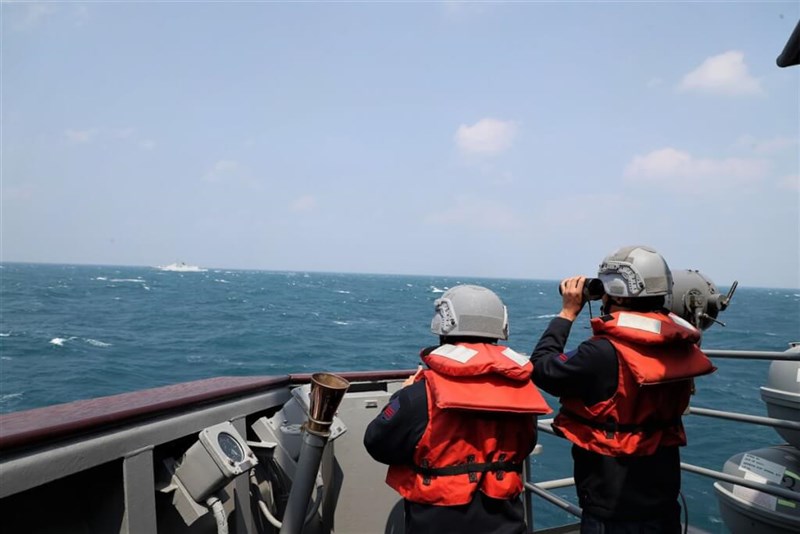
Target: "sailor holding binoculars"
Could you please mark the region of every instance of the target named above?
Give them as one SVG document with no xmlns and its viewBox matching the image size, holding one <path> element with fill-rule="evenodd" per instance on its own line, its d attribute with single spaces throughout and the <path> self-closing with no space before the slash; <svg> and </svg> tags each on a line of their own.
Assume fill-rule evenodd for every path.
<svg viewBox="0 0 800 534">
<path fill-rule="evenodd" d="M 562 310 L 551 322 L 530 356 L 534 366 L 533 381 L 544 390 L 561 398 L 561 408 L 553 424 L 554 429 L 573 444 L 574 475 L 577 494 L 583 511 L 581 534 L 676 533 L 681 531 L 678 498 L 681 478 L 679 447 L 687 444 L 681 418 L 692 392 L 692 378 L 713 372 L 715 368 L 698 347 L 700 332 L 687 322 L 664 309 L 665 297 L 672 292 L 672 276 L 666 261 L 653 249 L 642 245 L 621 248 L 605 258 L 597 272 L 603 291 L 597 291 L 597 279 L 590 279 L 595 287 L 586 292 L 587 279 L 581 275 L 561 281 Z M 594 336 L 580 344 L 575 350 L 563 352 L 571 327 L 588 298 L 602 300 L 602 316 L 590 320 Z"/>
</svg>

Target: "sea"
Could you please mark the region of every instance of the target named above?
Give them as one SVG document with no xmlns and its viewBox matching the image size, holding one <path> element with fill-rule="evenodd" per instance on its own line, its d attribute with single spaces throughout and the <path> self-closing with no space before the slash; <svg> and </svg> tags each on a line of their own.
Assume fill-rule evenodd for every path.
<svg viewBox="0 0 800 534">
<path fill-rule="evenodd" d="M 438 341 L 430 331 L 434 300 L 450 287 L 466 283 L 486 286 L 496 292 L 507 305 L 510 325 L 509 347 L 528 354 L 560 307 L 557 281 L 460 277 L 257 271 L 218 269 L 178 272 L 155 267 L 131 267 L 4 263 L 0 265 L 0 414 L 218 376 L 277 375 L 323 371 L 413 369 L 417 366 L 419 350 Z M 730 306 L 717 318 L 726 325 L 713 325 L 704 333 L 703 348 L 781 351 L 800 338 L 800 290 L 738 286 Z M 727 458 L 745 451 L 783 443 L 782 438 L 771 428 L 692 416 L 684 418 L 689 444 L 682 452 L 683 461 L 720 471 Z M 770 362 L 716 359 L 717 373 L 699 379 L 692 405 L 766 416 L 759 390 L 766 380 Z M 683 492 L 691 525 L 712 532 L 724 532 L 711 479 L 684 472 Z M 568 443 L 543 433 L 539 441 L 544 451 L 534 459 L 534 481 L 572 476 Z M 569 522 L 573 517 L 537 498 L 535 521 L 537 529 Z M 567 348 L 574 347 L 589 335 L 589 309 L 585 309 L 574 325 Z M 573 487 L 555 491 L 575 503 Z M 558 400 L 547 396 L 551 406 L 558 407 Z"/>
</svg>

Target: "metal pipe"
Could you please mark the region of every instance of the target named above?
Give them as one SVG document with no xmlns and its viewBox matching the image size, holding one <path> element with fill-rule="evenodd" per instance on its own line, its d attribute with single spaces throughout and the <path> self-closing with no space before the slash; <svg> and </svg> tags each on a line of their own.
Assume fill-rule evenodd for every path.
<svg viewBox="0 0 800 534">
<path fill-rule="evenodd" d="M 800 502 L 800 493 L 781 487 L 771 486 L 761 483 L 741 478 L 728 474 L 681 462 L 681 467 L 683 470 L 718 480 L 760 491 L 778 497 L 796 502 Z"/>
<path fill-rule="evenodd" d="M 576 506 L 571 503 L 544 489 L 542 489 L 535 484 L 525 482 L 525 488 L 540 497 L 570 513 L 578 517 L 582 517 L 582 511 L 580 507 Z"/>
<path fill-rule="evenodd" d="M 330 428 L 336 411 L 349 385 L 348 381 L 336 375 L 328 373 L 315 373 L 312 378 L 308 419 L 304 427 L 301 447 L 289 497 L 283 518 L 280 534 L 300 534 L 305 523 L 309 502 L 326 444 L 330 435 Z"/>
<path fill-rule="evenodd" d="M 566 478 L 549 480 L 540 482 L 536 482 L 535 485 L 541 489 L 545 490 L 549 490 L 573 486 L 575 483 L 573 477 L 568 477 Z"/>
<path fill-rule="evenodd" d="M 689 413 L 691 414 L 749 423 L 760 425 L 786 429 L 800 431 L 800 422 L 786 420 L 760 416 L 703 408 L 693 407 L 689 407 Z"/>
<path fill-rule="evenodd" d="M 328 436 L 315 433 L 306 428 L 303 437 L 297 466 L 293 480 L 292 486 L 280 530 L 280 534 L 296 534 L 302 531 L 310 498 Z"/>
<path fill-rule="evenodd" d="M 760 425 L 797 431 L 800 431 L 800 422 L 761 416 L 696 407 L 690 407 L 688 413 L 694 415 L 711 417 Z M 546 433 L 557 436 L 552 427 L 553 419 L 545 419 L 538 422 L 538 429 Z"/>
<path fill-rule="evenodd" d="M 703 349 L 704 354 L 711 358 L 747 359 L 758 360 L 777 360 L 800 361 L 800 352 L 791 350 L 781 352 L 775 351 L 761 351 L 739 350 L 717 349 Z"/>
<path fill-rule="evenodd" d="M 550 419 L 545 419 L 538 421 L 537 425 L 538 429 L 542 431 L 551 435 L 557 435 L 553 429 L 552 424 L 554 420 L 553 418 L 548 418 Z"/>
<path fill-rule="evenodd" d="M 531 534 L 535 531 L 533 503 L 527 492 L 524 492 L 524 503 L 525 523 L 527 527 L 526 533 Z M 530 481 L 533 477 L 533 468 L 530 454 L 524 461 L 524 469 L 525 481 Z M 536 444 L 535 448 L 540 448 L 540 445 Z"/>
</svg>

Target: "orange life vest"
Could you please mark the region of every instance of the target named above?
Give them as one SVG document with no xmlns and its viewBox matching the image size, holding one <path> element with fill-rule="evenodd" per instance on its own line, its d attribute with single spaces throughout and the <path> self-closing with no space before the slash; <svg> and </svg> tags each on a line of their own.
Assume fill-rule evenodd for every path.
<svg viewBox="0 0 800 534">
<path fill-rule="evenodd" d="M 562 407 L 554 422 L 554 427 L 573 443 L 585 449 L 609 456 L 642 456 L 654 454 L 660 446 L 685 446 L 686 439 L 681 417 L 688 405 L 692 387 L 692 377 L 713 373 L 716 369 L 695 343 L 700 339 L 700 332 L 690 324 L 674 314 L 651 312 L 646 313 L 625 311 L 592 319 L 591 324 L 595 336 L 609 340 L 618 354 L 618 384 L 616 392 L 609 399 L 587 407 L 579 398 L 562 398 Z"/>
<path fill-rule="evenodd" d="M 430 367 L 417 377 L 426 381 L 428 409 L 428 424 L 416 447 L 412 465 L 394 465 L 389 467 L 386 482 L 404 498 L 413 502 L 444 506 L 467 504 L 478 489 L 490 497 L 498 499 L 512 499 L 519 495 L 523 487 L 521 465 L 536 444 L 536 415 L 552 411 L 531 381 L 532 365 L 527 357 L 503 346 L 464 343 L 457 345 L 443 345 L 421 358 Z"/>
</svg>

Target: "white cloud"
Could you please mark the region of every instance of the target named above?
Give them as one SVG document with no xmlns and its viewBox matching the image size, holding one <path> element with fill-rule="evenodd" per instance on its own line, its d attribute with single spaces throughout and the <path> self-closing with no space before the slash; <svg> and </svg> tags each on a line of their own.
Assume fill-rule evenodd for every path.
<svg viewBox="0 0 800 534">
<path fill-rule="evenodd" d="M 73 143 L 87 143 L 91 142 L 94 137 L 97 133 L 97 129 L 80 130 L 70 129 L 65 130 L 65 135 L 68 140 Z"/>
<path fill-rule="evenodd" d="M 781 188 L 791 190 L 796 192 L 800 192 L 800 175 L 789 175 L 784 177 L 780 180 L 779 185 Z"/>
<path fill-rule="evenodd" d="M 289 207 L 291 211 L 296 212 L 307 212 L 312 211 L 317 208 L 318 203 L 315 197 L 309 195 L 305 195 L 296 199 L 291 203 Z"/>
<path fill-rule="evenodd" d="M 460 125 L 455 135 L 455 141 L 460 150 L 466 153 L 484 155 L 494 155 L 507 150 L 511 146 L 517 130 L 517 124 L 512 121 L 503 121 L 492 118 L 485 118 L 470 126 Z"/>
<path fill-rule="evenodd" d="M 19 5 L 21 12 L 14 25 L 16 30 L 29 30 L 36 27 L 46 19 L 58 13 L 65 15 L 62 20 L 72 20 L 74 26 L 79 27 L 84 26 L 90 19 L 89 7 L 85 5 L 76 5 L 72 9 L 66 8 L 60 11 L 54 4 L 60 3 L 52 0 L 45 2 L 26 0 L 2 0 L 4 5 L 6 5 L 13 10 L 12 6 Z"/>
<path fill-rule="evenodd" d="M 231 160 L 219 160 L 206 172 L 203 178 L 206 181 L 214 183 L 234 178 L 241 172 L 241 166 L 237 161 Z"/>
<path fill-rule="evenodd" d="M 644 156 L 640 155 L 635 156 L 625 169 L 625 176 L 630 182 L 654 185 L 664 189 L 682 188 L 688 185 L 700 187 L 705 186 L 715 187 L 736 184 L 750 183 L 763 179 L 768 169 L 768 164 L 765 160 L 746 158 L 727 158 L 723 159 L 697 158 L 687 152 L 669 147 L 651 151 Z"/>
<path fill-rule="evenodd" d="M 15 28 L 22 30 L 33 28 L 46 18 L 54 14 L 59 10 L 53 5 L 48 3 L 38 2 L 26 3 L 24 13 L 17 23 Z"/>
<path fill-rule="evenodd" d="M 508 230 L 520 227 L 520 221 L 517 215 L 507 206 L 482 199 L 458 197 L 450 207 L 445 209 L 439 208 L 425 218 L 426 222 L 432 224 L 482 230 Z"/>
<path fill-rule="evenodd" d="M 728 52 L 707 58 L 701 65 L 684 76 L 678 87 L 679 91 L 695 91 L 713 94 L 732 95 L 745 95 L 758 94 L 763 92 L 760 81 L 749 74 L 747 66 L 744 62 L 744 53 L 737 51 L 728 51 Z"/>
<path fill-rule="evenodd" d="M 784 136 L 778 136 L 768 139 L 758 139 L 749 135 L 744 135 L 739 138 L 736 143 L 737 147 L 749 149 L 758 154 L 772 154 L 798 145 L 798 139 Z"/>
<path fill-rule="evenodd" d="M 153 139 L 143 138 L 137 134 L 136 129 L 131 127 L 120 128 L 104 129 L 93 128 L 81 130 L 79 129 L 67 129 L 64 133 L 65 137 L 70 143 L 77 144 L 82 144 L 107 141 L 120 142 L 136 146 L 144 150 L 152 150 L 158 145 Z"/>
</svg>

